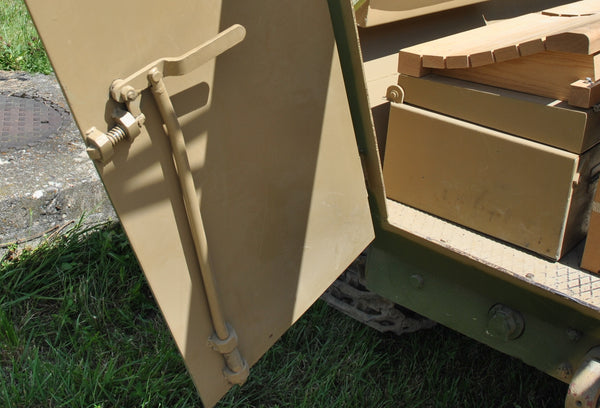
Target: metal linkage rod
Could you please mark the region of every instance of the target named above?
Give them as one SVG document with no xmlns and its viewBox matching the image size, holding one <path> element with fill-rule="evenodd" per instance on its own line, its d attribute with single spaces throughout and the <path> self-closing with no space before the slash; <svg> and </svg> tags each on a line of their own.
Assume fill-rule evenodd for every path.
<svg viewBox="0 0 600 408">
<path fill-rule="evenodd" d="M 182 130 L 164 83 L 162 74 L 158 69 L 154 68 L 149 71 L 148 76 L 154 98 L 157 104 L 168 134 L 185 205 L 186 214 L 192 235 L 201 273 L 213 326 L 215 333 L 209 340 L 211 347 L 223 355 L 227 366 L 225 374 L 230 382 L 236 384 L 244 382 L 248 375 L 248 365 L 241 355 L 237 347 L 237 336 L 231 327 L 226 322 L 223 315 L 216 288 L 216 284 L 209 257 L 208 244 L 200 210 L 200 202 L 194 182 L 188 157 Z"/>
</svg>

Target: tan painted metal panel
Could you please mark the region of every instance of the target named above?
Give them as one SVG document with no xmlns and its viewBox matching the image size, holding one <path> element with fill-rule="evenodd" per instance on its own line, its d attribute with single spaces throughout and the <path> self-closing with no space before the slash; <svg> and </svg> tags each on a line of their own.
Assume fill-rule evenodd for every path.
<svg viewBox="0 0 600 408">
<path fill-rule="evenodd" d="M 225 318 L 237 331 L 240 352 L 252 366 L 371 240 L 373 235 L 365 188 L 327 5 L 319 1 L 192 2 L 180 0 L 167 3 L 155 0 L 85 2 L 74 0 L 28 0 L 28 5 L 81 131 L 94 126 L 105 132 L 114 124 L 111 115 L 116 103 L 109 98 L 110 82 L 128 76 L 156 59 L 181 55 L 235 24 L 243 24 L 247 36 L 240 44 L 186 76 L 165 78 L 183 129 L 196 186 L 201 194 L 201 208 Z M 223 358 L 206 345 L 212 331 L 197 262 L 169 146 L 156 105 L 149 90 L 141 95 L 141 108 L 147 119 L 141 134 L 132 142 L 119 145 L 111 162 L 97 168 L 206 406 L 212 406 L 230 386 L 222 374 Z"/>
<path fill-rule="evenodd" d="M 583 238 L 581 225 L 585 212 L 579 199 L 574 200 L 573 182 L 578 171 L 579 159 L 577 155 L 445 116 L 402 104 L 392 103 L 384 167 L 384 177 L 388 197 L 552 258 L 559 258 L 563 252 Z M 574 212 L 580 223 L 570 223 L 576 234 L 566 230 L 572 200 L 578 206 Z"/>
</svg>

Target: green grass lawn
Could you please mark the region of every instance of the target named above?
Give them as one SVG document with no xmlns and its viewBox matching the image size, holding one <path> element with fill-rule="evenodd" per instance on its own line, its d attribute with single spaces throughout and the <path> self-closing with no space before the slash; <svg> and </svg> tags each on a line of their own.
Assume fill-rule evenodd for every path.
<svg viewBox="0 0 600 408">
<path fill-rule="evenodd" d="M 117 225 L 102 225 L 84 231 L 80 227 L 51 243 L 0 264 L 0 407 L 200 407 L 200 401 L 123 232 Z M 248 383 L 231 391 L 220 403 L 219 407 L 561 407 L 566 391 L 565 385 L 538 371 L 441 326 L 398 337 L 379 333 L 318 302 L 275 345 L 252 370 Z"/>
<path fill-rule="evenodd" d="M 0 70 L 19 70 L 31 72 L 49 74 L 52 70 L 41 41 L 32 23 L 25 6 L 22 0 L 0 0 Z"/>
</svg>

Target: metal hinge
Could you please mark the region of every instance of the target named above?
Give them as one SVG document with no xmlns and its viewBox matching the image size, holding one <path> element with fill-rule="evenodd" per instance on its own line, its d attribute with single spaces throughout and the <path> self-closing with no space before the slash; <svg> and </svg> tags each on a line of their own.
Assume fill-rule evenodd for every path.
<svg viewBox="0 0 600 408">
<path fill-rule="evenodd" d="M 223 355 L 225 362 L 224 374 L 231 384 L 243 384 L 249 375 L 249 366 L 238 350 L 236 333 L 225 320 L 216 288 L 216 282 L 209 255 L 208 244 L 200 210 L 200 200 L 193 179 L 181 126 L 177 117 L 163 79 L 165 77 L 186 75 L 239 43 L 244 39 L 246 31 L 242 25 L 234 25 L 207 42 L 178 57 L 172 58 L 163 58 L 155 61 L 126 78 L 113 81 L 110 90 L 111 97 L 117 102 L 126 104 L 128 111 L 120 110 L 113 116 L 118 124 L 105 134 L 92 127 L 86 134 L 88 153 L 92 159 L 105 163 L 109 161 L 116 145 L 124 140 L 132 140 L 139 134 L 145 120 L 140 108 L 140 93 L 147 89 L 151 90 L 159 110 L 171 147 L 172 154 L 182 192 L 188 223 L 193 240 L 214 331 L 206 344 Z"/>
<path fill-rule="evenodd" d="M 390 102 L 401 104 L 404 102 L 405 93 L 403 89 L 400 86 L 396 85 L 392 85 L 387 88 L 386 93 L 386 99 Z"/>
</svg>

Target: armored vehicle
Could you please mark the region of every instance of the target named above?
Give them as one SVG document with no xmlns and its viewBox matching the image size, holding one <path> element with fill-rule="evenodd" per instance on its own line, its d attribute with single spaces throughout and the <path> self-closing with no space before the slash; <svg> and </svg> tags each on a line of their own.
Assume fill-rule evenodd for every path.
<svg viewBox="0 0 600 408">
<path fill-rule="evenodd" d="M 598 200 L 593 197 L 600 167 L 598 108 L 600 1 L 445 0 L 275 1 L 128 1 L 26 0 L 29 9 L 94 162 L 205 405 L 212 407 L 233 384 L 243 383 L 257 360 L 369 245 L 363 282 L 371 292 L 502 351 L 570 384 L 566 407 L 597 406 L 600 386 L 600 278 L 596 273 Z"/>
</svg>

